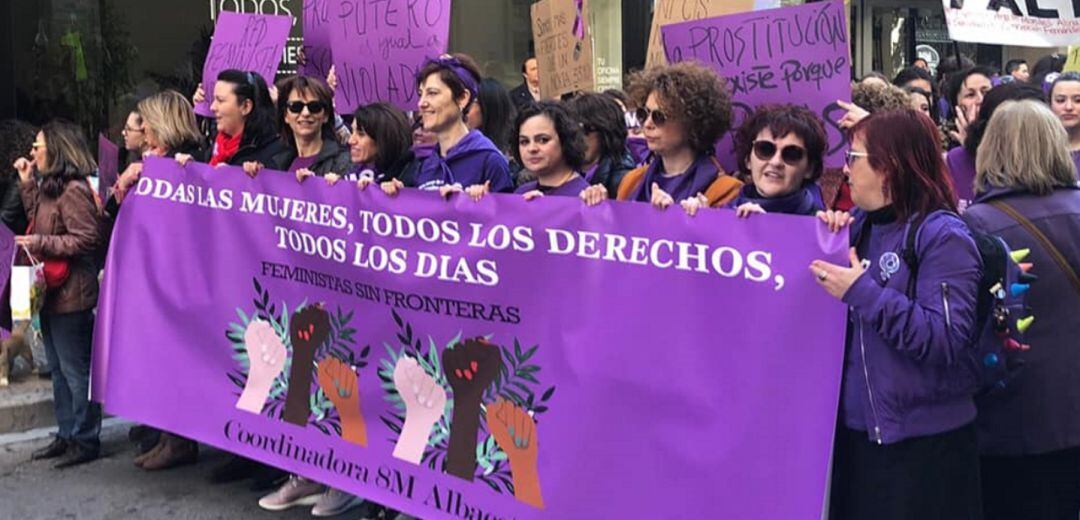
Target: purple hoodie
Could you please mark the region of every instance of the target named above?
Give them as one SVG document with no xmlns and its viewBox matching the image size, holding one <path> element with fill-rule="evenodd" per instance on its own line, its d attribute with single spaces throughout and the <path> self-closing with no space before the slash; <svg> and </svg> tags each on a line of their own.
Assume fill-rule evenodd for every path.
<svg viewBox="0 0 1080 520">
<path fill-rule="evenodd" d="M 559 186 L 554 188 L 540 187 L 538 181 L 534 181 L 523 184 L 516 189 L 514 193 L 521 194 L 536 190 L 542 191 L 545 196 L 571 196 L 576 197 L 584 190 L 589 187 L 589 183 L 580 175 L 575 175 L 566 182 Z"/>
<path fill-rule="evenodd" d="M 974 181 L 976 173 L 975 166 L 975 158 L 964 146 L 958 146 L 949 151 L 946 155 L 946 162 L 953 181 L 955 190 L 959 200 L 958 202 L 962 212 L 969 205 L 974 198 Z"/>
<path fill-rule="evenodd" d="M 416 180 L 416 187 L 422 190 L 435 190 L 442 186 L 456 184 L 466 187 L 490 181 L 490 191 L 506 193 L 514 190 L 507 159 L 490 140 L 477 130 L 471 130 L 462 140 L 450 149 L 444 158 L 438 149 L 421 163 Z"/>
<path fill-rule="evenodd" d="M 902 258 L 908 229 L 914 219 L 898 222 L 889 208 L 858 216 L 852 227 L 852 240 L 866 269 L 842 298 L 849 307 L 849 328 L 841 401 L 841 419 L 848 428 L 867 432 L 872 443 L 891 444 L 907 439 L 946 432 L 970 423 L 975 417 L 973 376 L 970 365 L 976 319 L 976 293 L 981 273 L 981 257 L 966 225 L 953 213 L 940 211 L 930 214 L 922 223 L 916 236 L 917 278 L 914 301 L 907 294 L 909 270 Z"/>
</svg>

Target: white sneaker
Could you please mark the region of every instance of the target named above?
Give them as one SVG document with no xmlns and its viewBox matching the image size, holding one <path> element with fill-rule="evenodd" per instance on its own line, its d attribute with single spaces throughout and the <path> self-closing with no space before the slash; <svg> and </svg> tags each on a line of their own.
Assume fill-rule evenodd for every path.
<svg viewBox="0 0 1080 520">
<path fill-rule="evenodd" d="M 277 490 L 261 498 L 258 503 L 261 508 L 271 511 L 279 511 L 298 506 L 310 506 L 316 504 L 325 489 L 323 485 L 296 475 L 290 475 L 289 479 Z"/>
<path fill-rule="evenodd" d="M 339 490 L 328 487 L 324 493 L 319 497 L 311 512 L 314 517 L 326 517 L 339 515 L 363 503 L 363 499 Z"/>
</svg>

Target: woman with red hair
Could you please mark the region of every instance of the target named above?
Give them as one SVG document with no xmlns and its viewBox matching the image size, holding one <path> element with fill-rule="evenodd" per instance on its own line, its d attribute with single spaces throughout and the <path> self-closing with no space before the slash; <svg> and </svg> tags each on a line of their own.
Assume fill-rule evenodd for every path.
<svg viewBox="0 0 1080 520">
<path fill-rule="evenodd" d="M 954 190 L 939 147 L 939 132 L 930 119 L 910 109 L 875 113 L 853 127 L 845 171 L 854 203 L 860 209 L 853 224 L 850 265 L 841 266 L 818 260 L 809 266 L 818 284 L 849 307 L 847 343 L 838 430 L 834 450 L 831 510 L 835 519 L 982 519 L 978 460 L 974 424 L 974 379 L 965 362 L 971 354 L 976 323 L 976 295 L 981 273 L 981 258 L 967 227 L 956 213 Z M 846 215 L 822 214 L 834 227 L 847 221 Z"/>
</svg>

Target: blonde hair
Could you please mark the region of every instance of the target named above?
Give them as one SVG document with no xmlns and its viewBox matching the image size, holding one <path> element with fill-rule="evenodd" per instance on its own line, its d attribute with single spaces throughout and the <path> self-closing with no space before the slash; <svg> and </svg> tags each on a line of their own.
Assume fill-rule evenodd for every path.
<svg viewBox="0 0 1080 520">
<path fill-rule="evenodd" d="M 1005 102 L 994 111 L 977 152 L 975 186 L 976 192 L 984 192 L 993 187 L 1002 188 L 1022 188 L 1036 195 L 1047 195 L 1056 187 L 1067 187 L 1075 185 L 1077 181 L 1076 167 L 1069 152 L 1069 139 L 1060 121 L 1044 103 L 1031 100 Z"/>
<path fill-rule="evenodd" d="M 139 102 L 137 110 L 142 116 L 145 126 L 149 127 L 156 135 L 161 145 L 171 152 L 175 152 L 186 143 L 198 143 L 201 139 L 192 105 L 184 96 L 173 90 L 166 90 L 150 96 Z"/>
</svg>

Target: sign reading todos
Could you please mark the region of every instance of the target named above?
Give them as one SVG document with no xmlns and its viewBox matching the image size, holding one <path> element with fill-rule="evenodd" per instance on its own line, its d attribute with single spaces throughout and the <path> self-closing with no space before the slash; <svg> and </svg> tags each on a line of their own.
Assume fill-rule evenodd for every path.
<svg viewBox="0 0 1080 520">
<path fill-rule="evenodd" d="M 542 0 L 531 5 L 532 32 L 536 47 L 541 97 L 546 98 L 556 98 L 564 94 L 581 90 L 594 90 L 595 84 L 594 56 L 592 39 L 589 35 L 587 0 Z"/>
<path fill-rule="evenodd" d="M 376 102 L 387 102 L 407 111 L 416 109 L 417 101 L 416 74 L 428 58 L 434 58 L 446 52 L 448 43 L 451 8 L 451 0 L 385 0 L 376 2 L 364 0 L 331 0 L 329 15 L 332 56 L 338 81 L 335 97 L 336 110 L 343 114 L 351 113 L 360 105 Z"/>
<path fill-rule="evenodd" d="M 270 84 L 274 82 L 275 75 L 293 20 L 286 16 L 246 14 L 223 11 L 218 14 L 214 34 L 203 69 L 202 82 L 207 93 L 206 100 L 195 107 L 195 111 L 200 115 L 209 117 L 213 115 L 209 107 L 213 94 L 213 86 L 219 73 L 228 69 L 257 72 Z"/>
<path fill-rule="evenodd" d="M 830 137 L 826 166 L 841 167 L 847 138 L 836 122 L 844 113 L 835 101 L 850 99 L 851 64 L 849 58 L 849 43 L 844 5 L 841 0 L 744 13 L 663 26 L 666 57 L 673 63 L 694 59 L 712 68 L 727 81 L 733 100 L 732 131 L 718 144 L 718 157 L 726 170 L 736 171 L 732 134 L 756 106 L 765 103 L 789 103 L 796 100 L 821 116 Z"/>
<path fill-rule="evenodd" d="M 1080 0 L 942 0 L 950 37 L 960 41 L 1036 47 L 1067 46 L 1076 43 L 1080 34 Z"/>
<path fill-rule="evenodd" d="M 848 235 L 829 233 L 812 217 L 766 215 L 740 221 L 732 211 L 706 211 L 689 220 L 679 212 L 658 213 L 645 204 L 615 203 L 589 209 L 573 196 L 526 202 L 519 196 L 492 194 L 479 202 L 409 189 L 395 196 L 296 181 L 272 171 L 251 179 L 238 170 L 149 157 L 140 180 L 129 194 L 108 257 L 95 337 L 95 394 L 109 412 L 270 464 L 425 519 L 728 518 L 821 518 L 843 365 L 845 307 L 820 288 L 805 268 L 816 257 L 839 263 L 846 257 Z M 709 309 L 724 309 L 724 324 L 703 315 Z M 739 326 L 766 319 L 768 327 Z"/>
</svg>

